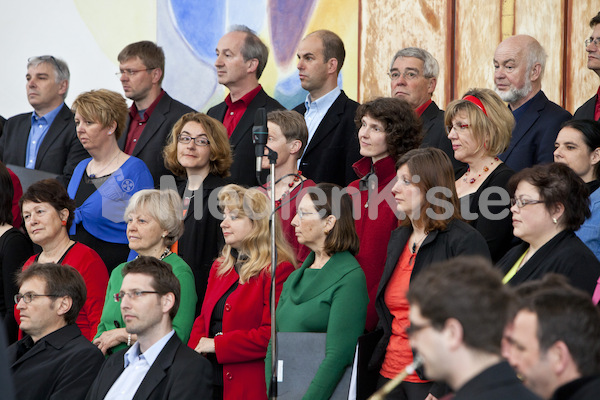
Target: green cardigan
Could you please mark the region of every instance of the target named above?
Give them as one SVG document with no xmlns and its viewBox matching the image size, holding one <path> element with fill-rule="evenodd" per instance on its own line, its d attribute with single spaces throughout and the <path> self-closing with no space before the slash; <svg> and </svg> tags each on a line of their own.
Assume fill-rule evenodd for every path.
<svg viewBox="0 0 600 400">
<path fill-rule="evenodd" d="M 183 343 L 187 343 L 194 320 L 195 308 L 197 300 L 197 295 L 195 289 L 195 282 L 193 274 L 187 263 L 176 254 L 173 253 L 163 259 L 167 263 L 172 266 L 174 274 L 179 280 L 181 287 L 181 297 L 179 309 L 173 321 L 173 328 Z M 115 321 L 117 321 L 120 327 L 124 328 L 125 324 L 122 318 L 120 308 L 120 304 L 114 301 L 113 295 L 119 292 L 123 281 L 122 270 L 127 263 L 122 263 L 113 270 L 110 277 L 107 289 L 105 302 L 97 333 L 95 337 L 99 337 L 104 332 L 116 328 Z M 125 342 L 111 348 L 112 354 L 127 347 Z"/>
<path fill-rule="evenodd" d="M 303 398 L 312 400 L 327 399 L 332 395 L 347 366 L 352 363 L 358 337 L 364 332 L 368 299 L 365 275 L 356 259 L 348 251 L 334 254 L 321 270 L 308 268 L 314 261 L 315 255 L 312 251 L 301 267 L 290 275 L 284 284 L 276 312 L 276 331 L 281 332 L 327 332 L 326 355 Z M 267 383 L 269 387 L 271 372 L 271 345 L 269 344 L 265 365 Z"/>
</svg>

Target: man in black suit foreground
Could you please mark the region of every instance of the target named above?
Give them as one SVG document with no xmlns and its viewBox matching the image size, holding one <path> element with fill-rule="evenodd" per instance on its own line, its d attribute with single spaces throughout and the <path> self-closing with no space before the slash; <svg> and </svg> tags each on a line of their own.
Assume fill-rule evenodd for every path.
<svg viewBox="0 0 600 400">
<path fill-rule="evenodd" d="M 177 312 L 180 301 L 180 285 L 169 264 L 155 258 L 141 256 L 126 265 L 122 272 L 124 277 L 120 292 L 115 295 L 115 300 L 121 302 L 121 310 L 129 337 L 128 343 L 136 342 L 131 348 L 122 350 L 114 354 L 106 361 L 87 395 L 87 399 L 102 399 L 124 394 L 137 400 L 148 399 L 212 399 L 212 368 L 208 360 L 181 342 L 172 327 L 172 321 Z"/>
<path fill-rule="evenodd" d="M 83 278 L 73 267 L 51 264 L 34 264 L 18 274 L 17 281 L 20 292 L 14 297 L 20 314 L 20 327 L 27 335 L 21 340 L 8 347 L 7 358 L 13 373 L 16 399 L 84 399 L 87 391 L 97 374 L 104 360 L 101 352 L 84 337 L 75 322 L 80 310 L 86 299 L 86 287 Z"/>
<path fill-rule="evenodd" d="M 48 172 L 59 175 L 59 180 L 66 186 L 76 166 L 80 161 L 89 156 L 77 138 L 74 117 L 70 109 L 64 103 L 69 87 L 70 72 L 66 63 L 60 59 L 47 54 L 46 56 L 33 57 L 28 60 L 26 79 L 26 89 L 28 101 L 34 109 L 33 113 L 20 114 L 8 119 L 4 125 L 0 139 L 0 160 L 5 164 L 13 164 L 19 166 Z"/>
</svg>

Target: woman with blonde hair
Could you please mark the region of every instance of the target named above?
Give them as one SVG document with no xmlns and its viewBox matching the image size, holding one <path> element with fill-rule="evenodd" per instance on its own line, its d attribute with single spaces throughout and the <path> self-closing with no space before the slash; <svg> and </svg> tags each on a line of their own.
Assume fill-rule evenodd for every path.
<svg viewBox="0 0 600 400">
<path fill-rule="evenodd" d="M 225 243 L 219 226 L 220 220 L 209 210 L 209 199 L 212 192 L 226 185 L 225 179 L 229 174 L 229 169 L 233 161 L 226 129 L 222 123 L 203 113 L 192 112 L 182 116 L 175 124 L 163 152 L 166 167 L 177 176 L 187 178 L 178 188 L 179 193 L 183 200 L 183 217 L 185 229 L 177 244 L 176 253 L 192 267 L 198 299 L 196 315 L 199 314 L 207 284 L 210 268 Z"/>
<path fill-rule="evenodd" d="M 266 399 L 266 387 L 264 378 L 266 349 L 270 339 L 270 296 L 271 274 L 270 221 L 271 210 L 267 196 L 257 189 L 246 189 L 237 185 L 227 185 L 220 191 L 218 198 L 220 207 L 223 211 L 222 228 L 225 244 L 220 256 L 213 265 L 209 275 L 208 284 L 200 316 L 195 320 L 188 346 L 207 356 L 214 368 L 213 399 Z M 275 234 L 278 262 L 276 270 L 276 296 L 278 300 L 283 283 L 295 268 L 296 262 L 292 248 L 284 239 L 280 221 L 277 221 Z"/>
</svg>

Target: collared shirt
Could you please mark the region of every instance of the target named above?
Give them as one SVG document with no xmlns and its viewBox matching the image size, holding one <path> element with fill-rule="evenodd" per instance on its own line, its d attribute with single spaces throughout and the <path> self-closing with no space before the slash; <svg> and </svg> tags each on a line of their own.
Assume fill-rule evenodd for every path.
<svg viewBox="0 0 600 400">
<path fill-rule="evenodd" d="M 308 130 L 308 134 L 307 147 L 324 117 L 330 108 L 341 93 L 341 90 L 337 85 L 333 90 L 316 100 L 312 101 L 309 93 L 307 96 L 305 102 L 306 111 L 304 115 L 305 120 Z M 300 165 L 301 159 L 298 159 L 298 166 Z"/>
<path fill-rule="evenodd" d="M 526 114 L 527 110 L 529 107 L 537 97 L 541 96 L 543 92 L 540 90 L 538 93 L 525 103 L 516 109 L 514 111 L 509 104 L 509 108 L 512 112 L 515 119 L 515 123 L 518 123 L 521 117 Z"/>
<path fill-rule="evenodd" d="M 124 369 L 120 376 L 114 383 L 106 395 L 105 400 L 131 400 L 134 396 L 146 375 L 149 370 L 167 343 L 176 331 L 172 330 L 164 336 L 141 355 L 138 341 L 124 354 Z"/>
<path fill-rule="evenodd" d="M 37 156 L 40 146 L 55 118 L 65 104 L 63 102 L 61 105 L 40 118 L 35 111 L 32 113 L 31 120 L 31 127 L 27 142 L 26 159 L 25 167 L 31 169 L 35 169 L 35 167 Z"/>
<path fill-rule="evenodd" d="M 247 93 L 238 100 L 234 102 L 232 102 L 230 93 L 225 99 L 225 102 L 228 107 L 223 120 L 223 124 L 227 130 L 229 138 L 232 134 L 243 115 L 246 111 L 249 105 L 263 87 L 259 84 L 256 88 Z"/>
<path fill-rule="evenodd" d="M 415 109 L 415 113 L 420 117 L 423 113 L 429 106 L 432 102 L 432 99 L 429 99 L 429 100 L 417 108 Z"/>
<path fill-rule="evenodd" d="M 146 110 L 138 110 L 135 102 L 131 105 L 129 114 L 130 118 L 129 130 L 127 134 L 124 152 L 131 155 L 144 129 L 146 124 L 157 105 L 164 95 L 165 91 L 161 89 L 159 96 L 154 101 Z"/>
<path fill-rule="evenodd" d="M 595 105 L 594 120 L 598 121 L 600 118 L 600 85 L 597 92 L 596 104 Z"/>
</svg>

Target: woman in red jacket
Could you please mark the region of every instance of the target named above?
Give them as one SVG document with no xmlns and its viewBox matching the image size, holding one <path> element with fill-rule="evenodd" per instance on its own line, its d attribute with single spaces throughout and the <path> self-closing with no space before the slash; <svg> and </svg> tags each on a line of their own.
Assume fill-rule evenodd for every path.
<svg viewBox="0 0 600 400">
<path fill-rule="evenodd" d="M 227 185 L 221 191 L 218 197 L 220 208 L 224 211 L 221 226 L 225 240 L 225 245 L 220 256 L 212 266 L 201 313 L 194 323 L 188 345 L 207 357 L 214 367 L 213 399 L 266 399 L 265 368 L 264 361 L 271 331 L 270 304 L 271 260 L 269 218 L 271 212 L 267 197 L 257 189 L 245 189 L 236 185 Z M 278 221 L 276 232 L 276 243 L 279 262 L 276 269 L 276 298 L 278 299 L 284 281 L 294 269 L 296 263 L 293 251 L 284 238 Z"/>
</svg>

